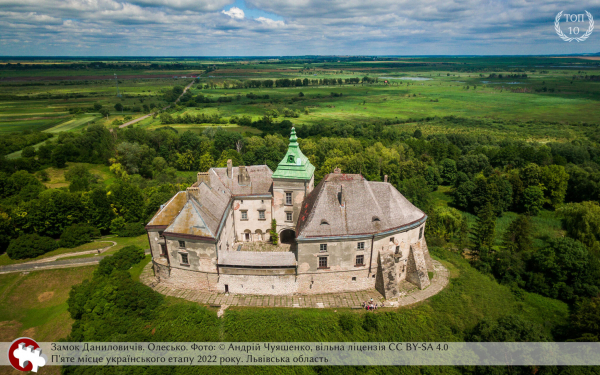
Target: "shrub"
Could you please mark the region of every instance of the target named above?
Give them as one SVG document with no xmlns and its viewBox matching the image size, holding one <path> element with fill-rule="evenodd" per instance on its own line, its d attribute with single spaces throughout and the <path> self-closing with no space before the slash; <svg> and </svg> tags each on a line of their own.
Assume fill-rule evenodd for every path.
<svg viewBox="0 0 600 375">
<path fill-rule="evenodd" d="M 91 225 L 87 224 L 73 224 L 65 229 L 60 238 L 60 246 L 62 247 L 73 248 L 82 244 L 90 242 L 95 238 L 100 238 L 100 231 L 95 227 Z"/>
<path fill-rule="evenodd" d="M 23 259 L 36 257 L 58 248 L 58 243 L 50 237 L 39 236 L 38 234 L 26 234 L 28 235 L 23 235 L 11 241 L 6 252 L 11 259 Z"/>
<path fill-rule="evenodd" d="M 126 223 L 121 229 L 117 231 L 117 235 L 120 237 L 134 237 L 145 234 L 146 232 L 145 227 L 143 223 L 138 222 L 136 223 Z"/>
<path fill-rule="evenodd" d="M 105 276 L 109 275 L 115 270 L 127 270 L 144 259 L 145 255 L 143 249 L 134 245 L 130 245 L 119 250 L 114 255 L 103 258 L 100 262 L 96 274 Z"/>
<path fill-rule="evenodd" d="M 110 229 L 111 233 L 116 234 L 118 234 L 124 227 L 126 223 L 124 218 L 120 216 L 118 216 L 111 221 L 110 225 Z"/>
</svg>

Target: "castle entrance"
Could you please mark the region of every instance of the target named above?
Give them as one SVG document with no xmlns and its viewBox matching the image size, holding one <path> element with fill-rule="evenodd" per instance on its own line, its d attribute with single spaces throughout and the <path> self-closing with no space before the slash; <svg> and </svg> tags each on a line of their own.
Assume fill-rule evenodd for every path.
<svg viewBox="0 0 600 375">
<path fill-rule="evenodd" d="M 295 241 L 295 231 L 290 229 L 285 229 L 281 231 L 280 236 L 280 242 L 286 244 L 293 244 Z"/>
</svg>

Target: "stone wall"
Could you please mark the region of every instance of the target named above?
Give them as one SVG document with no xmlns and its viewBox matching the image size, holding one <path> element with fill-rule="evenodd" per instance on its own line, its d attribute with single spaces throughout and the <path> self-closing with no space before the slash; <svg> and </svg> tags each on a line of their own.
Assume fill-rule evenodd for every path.
<svg viewBox="0 0 600 375">
<path fill-rule="evenodd" d="M 359 269 L 354 271 L 342 272 L 321 271 L 316 273 L 303 274 L 299 274 L 297 278 L 298 286 L 298 293 L 305 294 L 320 294 L 346 292 L 363 290 L 373 288 L 375 284 L 374 273 L 369 276 L 368 269 Z"/>
<path fill-rule="evenodd" d="M 298 284 L 295 282 L 296 276 L 292 275 L 262 276 L 248 275 L 240 275 L 220 274 L 217 288 L 220 293 L 224 293 L 226 284 L 230 293 L 237 294 L 281 295 L 287 295 L 296 293 Z"/>
</svg>

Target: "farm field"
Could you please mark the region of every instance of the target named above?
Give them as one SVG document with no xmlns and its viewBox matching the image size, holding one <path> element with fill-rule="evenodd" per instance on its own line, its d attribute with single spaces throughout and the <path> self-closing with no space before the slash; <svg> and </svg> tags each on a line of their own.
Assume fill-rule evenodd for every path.
<svg viewBox="0 0 600 375">
<path fill-rule="evenodd" d="M 304 155 L 315 167 L 315 186 L 336 167 L 349 174 L 360 174 L 370 181 L 387 181 L 427 216 L 425 235 L 431 254 L 450 270 L 449 286 L 431 298 L 408 308 L 379 310 L 371 314 L 352 309 L 300 309 L 231 307 L 218 319 L 216 309 L 161 295 L 137 282 L 149 256 L 131 267 L 111 271 L 93 280 L 99 287 L 77 297 L 99 307 L 69 315 L 67 298 L 97 267 L 0 275 L 0 329 L 6 336 L 29 335 L 40 341 L 71 337 L 77 340 L 244 341 L 472 341 L 496 327 L 506 341 L 578 340 L 597 331 L 578 320 L 588 304 L 596 303 L 600 289 L 600 208 L 600 60 L 573 57 L 439 57 L 330 57 L 186 59 L 22 60 L 21 64 L 43 65 L 16 68 L 17 60 L 5 59 L 0 71 L 0 266 L 71 253 L 67 259 L 89 258 L 97 255 L 77 253 L 118 243 L 103 254 L 111 256 L 149 247 L 145 225 L 177 192 L 186 190 L 204 172 L 217 166 L 267 165 L 273 172 L 287 152 L 292 125 Z M 56 247 L 56 241 L 73 233 L 101 233 L 101 238 L 70 249 Z M 12 244 L 23 244 L 19 249 L 41 248 L 46 254 L 21 260 L 11 259 L 4 251 Z M 111 289 L 115 304 L 95 292 Z M 123 124 L 150 113 L 150 117 L 122 129 Z M 446 373 L 442 370 L 420 369 L 422 373 Z M 577 221 L 589 222 L 574 230 Z M 128 269 L 132 279 L 122 275 Z"/>
</svg>

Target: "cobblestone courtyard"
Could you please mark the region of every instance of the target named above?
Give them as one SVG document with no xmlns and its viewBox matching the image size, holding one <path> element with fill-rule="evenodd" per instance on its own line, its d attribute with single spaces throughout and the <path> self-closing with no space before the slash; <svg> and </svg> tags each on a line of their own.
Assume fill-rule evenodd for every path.
<svg viewBox="0 0 600 375">
<path fill-rule="evenodd" d="M 332 308 L 354 308 L 361 307 L 362 302 L 372 299 L 377 302 L 383 301 L 383 297 L 379 292 L 373 289 L 364 291 L 313 295 L 296 295 L 284 296 L 228 294 L 204 292 L 193 290 L 173 288 L 156 282 L 152 268 L 152 263 L 148 263 L 140 276 L 140 281 L 162 294 L 185 299 L 207 305 L 247 306 L 264 307 Z M 402 296 L 396 300 L 386 301 L 384 306 L 391 307 L 407 306 L 424 300 L 438 293 L 448 284 L 449 272 L 440 262 L 434 260 L 434 275 L 429 286 L 422 290 L 417 289 L 414 285 L 407 283 L 401 285 Z"/>
</svg>

